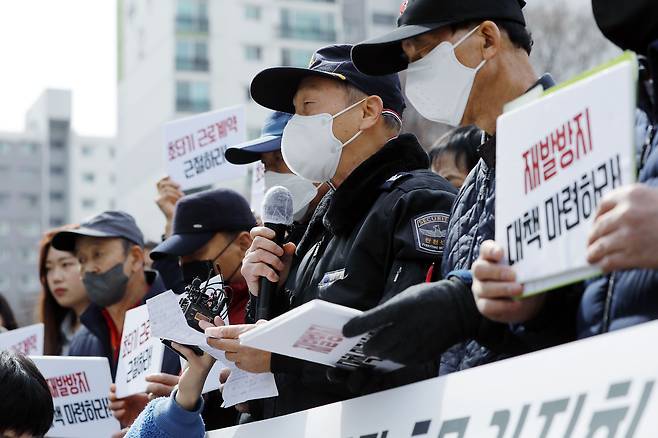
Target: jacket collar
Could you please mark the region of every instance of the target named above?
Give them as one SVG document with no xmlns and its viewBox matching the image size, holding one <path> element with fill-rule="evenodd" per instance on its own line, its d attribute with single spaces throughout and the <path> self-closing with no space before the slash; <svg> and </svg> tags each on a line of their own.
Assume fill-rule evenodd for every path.
<svg viewBox="0 0 658 438">
<path fill-rule="evenodd" d="M 482 143 L 478 149 L 478 154 L 489 168 L 494 168 L 496 163 L 496 136 L 485 134 L 485 136 Z M 556 85 L 556 84 L 553 78 L 549 73 L 544 73 L 526 92 L 526 93 L 538 86 L 542 86 L 544 90 L 551 88 Z"/>
<path fill-rule="evenodd" d="M 333 194 L 323 221 L 326 228 L 335 234 L 347 233 L 366 215 L 381 193 L 380 187 L 390 178 L 398 173 L 421 169 L 427 169 L 429 165 L 429 159 L 426 152 L 421 147 L 416 137 L 410 134 L 404 134 L 387 142 L 380 150 L 355 169 Z"/>
</svg>

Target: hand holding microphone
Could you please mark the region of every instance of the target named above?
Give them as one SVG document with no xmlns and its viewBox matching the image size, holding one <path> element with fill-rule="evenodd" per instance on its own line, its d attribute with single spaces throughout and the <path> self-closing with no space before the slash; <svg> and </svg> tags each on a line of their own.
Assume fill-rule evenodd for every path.
<svg viewBox="0 0 658 438">
<path fill-rule="evenodd" d="M 269 310 L 271 306 L 271 300 L 278 286 L 286 280 L 295 249 L 295 245 L 291 243 L 284 244 L 286 232 L 292 224 L 293 218 L 292 196 L 286 188 L 278 186 L 272 188 L 266 193 L 263 203 L 263 221 L 266 226 L 254 228 L 251 232 L 253 241 L 243 262 L 242 273 L 252 294 L 259 296 L 259 305 L 257 309 L 257 319 L 269 319 Z"/>
</svg>

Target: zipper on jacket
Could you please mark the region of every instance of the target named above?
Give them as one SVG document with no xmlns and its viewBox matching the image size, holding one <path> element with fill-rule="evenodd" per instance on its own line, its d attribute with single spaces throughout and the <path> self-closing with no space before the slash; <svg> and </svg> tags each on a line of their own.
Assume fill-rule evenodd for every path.
<svg viewBox="0 0 658 438">
<path fill-rule="evenodd" d="M 615 275 L 613 272 L 609 277 L 608 285 L 605 302 L 603 320 L 601 329 L 601 333 L 606 333 L 609 331 L 611 312 L 611 306 L 612 302 L 614 285 L 615 281 Z"/>
</svg>

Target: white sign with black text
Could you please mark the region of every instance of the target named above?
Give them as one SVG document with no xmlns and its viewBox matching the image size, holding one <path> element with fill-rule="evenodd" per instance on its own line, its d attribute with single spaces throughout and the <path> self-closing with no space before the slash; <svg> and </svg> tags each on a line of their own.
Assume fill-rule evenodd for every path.
<svg viewBox="0 0 658 438">
<path fill-rule="evenodd" d="M 111 380 L 109 364 L 106 358 L 90 357 L 74 357 L 30 356 L 47 381 L 53 399 L 55 414 L 52 428 L 45 436 L 56 437 L 91 437 L 108 438 L 120 430 L 120 426 L 110 410 L 108 397 Z"/>
<path fill-rule="evenodd" d="M 504 247 L 508 264 L 513 266 L 519 282 L 524 284 L 524 295 L 531 295 L 590 277 L 600 272 L 598 268 L 587 263 L 586 256 L 588 235 L 602 197 L 611 191 L 635 181 L 635 149 L 634 126 L 637 67 L 635 56 L 627 54 L 607 67 L 588 75 L 572 83 L 547 92 L 543 97 L 514 109 L 500 116 L 497 123 L 496 192 L 496 241 Z"/>
<path fill-rule="evenodd" d="M 145 392 L 148 382 L 144 379 L 148 375 L 161 372 L 164 350 L 164 346 L 159 338 L 151 336 L 151 330 L 147 305 L 145 304 L 126 312 L 120 347 L 119 358 L 115 380 L 117 397 L 122 398 L 139 393 Z"/>
<path fill-rule="evenodd" d="M 658 415 L 658 356 L 652 348 L 642 348 L 653 344 L 658 337 L 658 321 L 646 324 L 441 377 L 277 418 L 209 432 L 207 438 L 307 437 L 320 438 L 400 438 L 424 437 L 431 438 L 545 438 L 616 437 L 655 438 L 657 434 L 656 419 Z"/>
<path fill-rule="evenodd" d="M 246 166 L 233 165 L 225 159 L 225 152 L 227 148 L 244 142 L 246 138 L 246 119 L 244 106 L 236 106 L 201 114 L 170 122 L 164 125 L 164 141 L 163 156 L 167 173 L 169 177 L 180 185 L 182 190 L 186 190 L 213 184 L 219 182 L 244 177 L 247 171 Z"/>
</svg>

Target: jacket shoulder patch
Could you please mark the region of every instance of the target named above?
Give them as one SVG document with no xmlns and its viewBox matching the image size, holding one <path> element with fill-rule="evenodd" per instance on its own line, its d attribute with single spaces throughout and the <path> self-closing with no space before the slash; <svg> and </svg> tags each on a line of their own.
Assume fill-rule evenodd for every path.
<svg viewBox="0 0 658 438">
<path fill-rule="evenodd" d="M 434 212 L 421 215 L 412 220 L 412 226 L 415 239 L 416 249 L 422 252 L 439 255 L 443 253 L 448 226 L 449 219 L 449 215 L 445 213 Z"/>
</svg>

